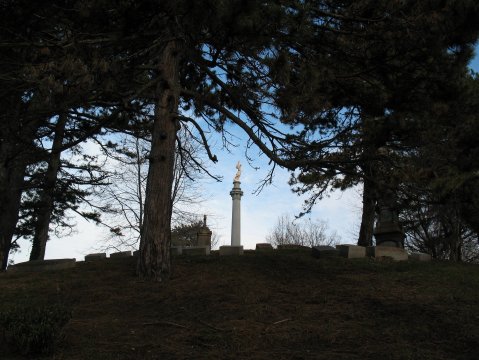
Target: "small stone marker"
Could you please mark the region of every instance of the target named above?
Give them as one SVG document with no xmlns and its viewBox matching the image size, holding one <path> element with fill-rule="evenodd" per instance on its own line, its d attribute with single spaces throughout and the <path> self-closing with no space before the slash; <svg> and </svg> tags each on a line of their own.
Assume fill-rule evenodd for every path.
<svg viewBox="0 0 479 360">
<path fill-rule="evenodd" d="M 192 246 L 188 247 L 183 247 L 182 250 L 182 255 L 193 256 L 202 256 L 208 255 L 210 254 L 209 247 L 210 246 Z"/>
<path fill-rule="evenodd" d="M 170 254 L 174 256 L 178 255 L 182 255 L 182 252 L 183 246 L 171 246 L 170 250 Z"/>
<path fill-rule="evenodd" d="M 307 246 L 296 244 L 281 244 L 283 245 L 278 245 L 277 248 L 279 250 L 306 250 L 310 251 L 312 249 L 308 246 Z"/>
<path fill-rule="evenodd" d="M 110 256 L 110 258 L 124 258 L 133 256 L 131 251 L 123 251 L 121 252 L 111 253 Z"/>
<path fill-rule="evenodd" d="M 228 246 L 224 245 L 226 246 L 220 246 L 219 252 L 220 256 L 237 255 L 243 255 L 244 253 L 243 247 L 242 245 L 238 246 Z"/>
<path fill-rule="evenodd" d="M 339 251 L 339 255 L 346 258 L 361 258 L 366 257 L 366 247 L 354 245 L 346 244 L 339 244 L 341 245 L 336 245 L 336 249 Z"/>
<path fill-rule="evenodd" d="M 106 253 L 93 253 L 85 256 L 85 261 L 93 261 L 97 260 L 106 259 Z"/>
<path fill-rule="evenodd" d="M 418 252 L 416 252 L 409 255 L 409 259 L 418 261 L 422 261 L 427 262 L 432 260 L 432 258 L 430 254 Z"/>
<path fill-rule="evenodd" d="M 8 267 L 8 271 L 15 272 L 32 272 L 54 270 L 61 270 L 76 267 L 76 259 L 72 258 L 67 258 L 65 259 L 37 260 L 25 262 L 13 265 Z"/>
<path fill-rule="evenodd" d="M 312 256 L 316 258 L 318 258 L 335 257 L 339 255 L 339 250 L 338 250 L 331 246 L 315 246 L 313 247 L 312 248 Z"/>
<path fill-rule="evenodd" d="M 273 251 L 273 248 L 271 244 L 269 243 L 257 243 L 256 246 L 256 251 Z"/>
<path fill-rule="evenodd" d="M 370 247 L 367 247 L 367 252 L 368 256 L 376 258 L 386 257 L 396 261 L 404 261 L 408 260 L 408 255 L 407 251 L 402 248 L 397 247 L 381 246 L 374 246 Z"/>
</svg>

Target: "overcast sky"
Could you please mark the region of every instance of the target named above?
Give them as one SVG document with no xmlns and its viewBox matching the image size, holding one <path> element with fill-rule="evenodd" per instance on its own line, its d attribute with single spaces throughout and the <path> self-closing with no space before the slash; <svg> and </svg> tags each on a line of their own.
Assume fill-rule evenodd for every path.
<svg viewBox="0 0 479 360">
<path fill-rule="evenodd" d="M 219 183 L 212 180 L 204 179 L 199 182 L 201 197 L 205 199 L 198 212 L 199 218 L 204 214 L 208 214 L 208 226 L 219 235 L 219 245 L 230 245 L 232 201 L 229 192 L 231 191 L 233 178 L 236 172 L 235 165 L 239 160 L 242 164 L 241 187 L 244 193 L 241 203 L 241 241 L 246 249 L 254 249 L 256 243 L 266 242 L 266 237 L 282 214 L 297 215 L 302 211 L 302 205 L 305 197 L 300 197 L 293 193 L 288 184 L 289 174 L 285 169 L 276 168 L 273 184 L 266 187 L 258 194 L 252 194 L 271 168 L 265 156 L 257 157 L 254 149 L 247 154 L 254 159 L 253 166 L 261 168 L 257 170 L 248 165 L 245 156 L 244 139 L 237 139 L 239 146 L 228 151 L 222 150 L 218 146 L 214 147 L 214 152 L 220 161 L 209 168 L 213 174 L 223 175 L 223 181 Z M 341 243 L 355 243 L 360 221 L 361 208 L 360 187 L 343 192 L 335 191 L 316 205 L 309 217 L 313 220 L 326 220 L 330 231 L 334 231 L 339 235 Z M 82 261 L 86 254 L 100 251 L 108 234 L 106 230 L 82 219 L 77 219 L 76 233 L 66 237 L 58 238 L 53 237 L 47 244 L 45 259 L 64 258 L 75 258 Z M 21 250 L 10 257 L 17 263 L 28 260 L 31 247 L 30 242 L 20 242 Z M 470 65 L 475 71 L 479 71 L 479 56 Z"/>
</svg>

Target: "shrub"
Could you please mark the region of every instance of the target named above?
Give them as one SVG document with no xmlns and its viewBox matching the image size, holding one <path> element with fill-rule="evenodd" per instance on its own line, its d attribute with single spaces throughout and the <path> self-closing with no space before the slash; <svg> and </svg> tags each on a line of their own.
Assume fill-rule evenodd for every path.
<svg viewBox="0 0 479 360">
<path fill-rule="evenodd" d="M 71 318 L 71 312 L 63 305 L 57 304 L 47 306 L 17 305 L 7 310 L 0 312 L 0 329 L 2 330 L 4 339 L 9 346 L 10 350 L 26 355 L 45 355 L 53 353 L 56 344 L 61 337 L 61 333 L 62 329 Z"/>
</svg>

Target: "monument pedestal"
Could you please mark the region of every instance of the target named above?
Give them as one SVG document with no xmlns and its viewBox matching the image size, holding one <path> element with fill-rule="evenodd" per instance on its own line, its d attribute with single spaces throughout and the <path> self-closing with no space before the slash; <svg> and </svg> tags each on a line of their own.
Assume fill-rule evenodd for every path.
<svg viewBox="0 0 479 360">
<path fill-rule="evenodd" d="M 376 240 L 376 246 L 367 248 L 368 257 L 369 256 L 376 258 L 390 258 L 396 261 L 403 261 L 408 260 L 408 254 L 404 247 L 404 233 L 399 223 L 399 216 L 392 206 L 382 206 L 380 210 L 379 218 L 373 233 Z"/>
<path fill-rule="evenodd" d="M 405 236 L 403 231 L 399 224 L 399 219 L 397 214 L 392 208 L 387 206 L 383 206 L 380 210 L 379 218 L 375 228 L 373 232 L 376 242 L 376 246 L 380 246 L 400 248 L 404 248 L 404 238 Z"/>
<path fill-rule="evenodd" d="M 367 252 L 368 256 L 375 258 L 389 258 L 396 261 L 408 261 L 408 254 L 406 250 L 402 248 L 397 247 L 385 246 L 372 246 L 367 248 Z"/>
<path fill-rule="evenodd" d="M 226 246 L 220 246 L 219 251 L 220 256 L 237 255 L 243 255 L 244 251 L 243 246 L 239 245 L 240 246 L 230 246 L 224 245 Z"/>
</svg>

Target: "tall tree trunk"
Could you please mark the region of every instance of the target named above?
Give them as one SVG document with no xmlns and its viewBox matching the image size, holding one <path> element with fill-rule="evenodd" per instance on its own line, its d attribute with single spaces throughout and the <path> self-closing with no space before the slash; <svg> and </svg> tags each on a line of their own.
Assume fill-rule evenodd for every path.
<svg viewBox="0 0 479 360">
<path fill-rule="evenodd" d="M 20 94 L 13 92 L 2 99 L 2 111 L 0 114 L 0 262 L 1 270 L 5 270 L 8 265 L 8 260 L 13 238 L 18 220 L 21 201 L 21 197 L 24 184 L 24 176 L 27 164 L 28 149 L 30 145 L 31 135 L 29 124 L 25 123 L 21 115 L 23 110 L 21 101 L 19 101 Z"/>
<path fill-rule="evenodd" d="M 452 212 L 450 216 L 450 231 L 451 233 L 449 237 L 449 259 L 455 262 L 462 262 L 462 246 L 463 240 L 461 236 L 461 230 L 462 226 L 461 221 L 459 215 L 459 207 L 457 203 L 456 198 L 455 201 L 450 205 Z"/>
<path fill-rule="evenodd" d="M 67 118 L 67 114 L 61 114 L 55 127 L 55 134 L 48 166 L 42 191 L 40 195 L 40 204 L 38 208 L 38 212 L 37 221 L 35 227 L 35 232 L 32 244 L 32 248 L 30 256 L 30 260 L 43 260 L 45 256 L 46 244 L 48 239 L 49 227 L 54 206 L 54 192 L 60 166 L 61 154 L 60 150 L 63 143 Z"/>
<path fill-rule="evenodd" d="M 357 244 L 360 246 L 372 246 L 374 225 L 375 218 L 376 196 L 375 184 L 371 178 L 365 177 L 363 184 L 363 193 L 362 198 L 363 202 L 361 222 L 358 241 Z"/>
<path fill-rule="evenodd" d="M 157 89 L 158 101 L 155 111 L 155 119 L 153 125 L 149 168 L 146 188 L 143 226 L 141 230 L 141 235 L 138 264 L 137 268 L 139 277 L 159 281 L 168 280 L 171 270 L 170 255 L 172 200 L 172 188 L 174 169 L 175 145 L 177 126 L 179 66 L 179 50 L 177 41 L 170 41 L 164 48 L 159 68 L 160 82 Z"/>
<path fill-rule="evenodd" d="M 11 151 L 7 150 L 8 145 L 4 142 L 0 147 L 0 254 L 1 270 L 6 270 L 8 263 L 8 259 L 11 247 L 13 237 L 18 219 L 25 170 L 26 166 L 17 158 L 13 157 Z"/>
</svg>

